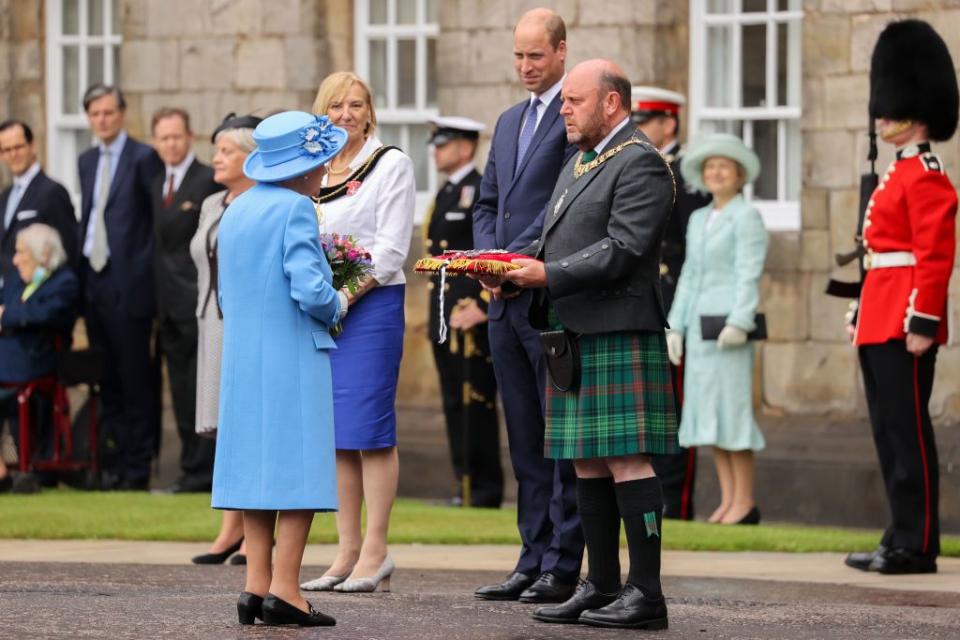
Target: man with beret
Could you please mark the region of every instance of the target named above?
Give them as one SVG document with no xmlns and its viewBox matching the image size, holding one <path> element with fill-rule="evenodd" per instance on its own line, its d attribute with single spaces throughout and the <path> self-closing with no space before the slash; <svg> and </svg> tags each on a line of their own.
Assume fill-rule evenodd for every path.
<svg viewBox="0 0 960 640">
<path fill-rule="evenodd" d="M 865 210 L 862 236 L 864 279 L 849 331 L 858 350 L 869 414 L 892 518 L 877 548 L 870 552 L 849 554 L 845 564 L 857 569 L 888 574 L 934 573 L 939 552 L 939 462 L 928 405 L 932 390 L 938 346 L 948 341 L 948 289 L 954 263 L 957 194 L 939 157 L 931 151 L 930 141 L 948 141 L 956 130 L 960 105 L 955 67 L 945 43 L 929 24 L 915 19 L 891 22 L 880 35 L 872 56 L 869 116 L 875 119 L 880 138 L 896 147 L 896 154 L 870 199 Z"/>
<path fill-rule="evenodd" d="M 440 383 L 442 401 L 453 468 L 462 490 L 464 472 L 469 476 L 469 502 L 471 506 L 499 508 L 503 492 L 503 479 L 500 461 L 498 420 L 496 406 L 496 383 L 490 355 L 486 324 L 489 295 L 475 280 L 460 277 L 447 279 L 441 308 L 441 290 L 430 281 L 429 332 Z M 427 253 L 437 256 L 447 250 L 464 250 L 473 248 L 472 211 L 479 195 L 481 176 L 474 164 L 479 134 L 484 128 L 483 123 L 462 117 L 437 117 L 432 120 L 434 130 L 429 142 L 433 147 L 436 168 L 447 175 L 423 224 Z M 447 341 L 440 343 L 441 315 L 448 320 L 453 333 Z M 468 496 L 458 492 L 453 504 L 465 504 Z"/>
<path fill-rule="evenodd" d="M 687 188 L 680 171 L 681 149 L 678 138 L 680 129 L 679 111 L 686 102 L 682 94 L 657 87 L 633 86 L 631 92 L 631 119 L 670 164 L 677 187 L 677 195 L 661 246 L 661 262 L 660 266 L 661 286 L 665 310 L 669 314 L 681 268 L 685 257 L 686 228 L 689 217 L 696 210 L 708 204 L 711 200 L 707 195 Z M 693 520 L 697 455 L 696 448 L 681 448 L 677 454 L 653 457 L 652 461 L 662 485 L 664 494 L 664 518 Z M 671 365 L 675 389 L 679 393 L 682 388 L 682 368 Z"/>
<path fill-rule="evenodd" d="M 660 577 L 663 495 L 650 456 L 677 452 L 677 421 L 664 332 L 666 322 L 659 294 L 659 248 L 676 193 L 669 166 L 654 145 L 630 123 L 630 85 L 620 66 L 600 59 L 580 63 L 566 76 L 562 91 L 566 138 L 580 150 L 563 168 L 548 205 L 541 238 L 523 251 L 538 258 L 513 260 L 522 268 L 507 272 L 502 278 L 524 288 L 536 289 L 541 303 L 531 310 L 531 319 L 549 330 L 540 335 L 547 349 L 551 384 L 547 389 L 545 452 L 548 458 L 572 461 L 577 474 L 576 495 L 589 561 L 588 577 L 565 603 L 536 609 L 534 618 L 549 623 L 577 623 L 616 628 L 667 629 L 668 620 Z M 625 530 L 630 564 L 626 583 L 621 587 L 619 552 L 621 521 Z M 487 286 L 498 285 L 497 278 L 483 277 Z"/>
</svg>

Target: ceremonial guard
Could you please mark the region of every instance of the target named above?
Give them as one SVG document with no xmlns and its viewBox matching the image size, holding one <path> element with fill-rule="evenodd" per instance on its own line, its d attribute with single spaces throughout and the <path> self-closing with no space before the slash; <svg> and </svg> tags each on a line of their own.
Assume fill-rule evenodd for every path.
<svg viewBox="0 0 960 640">
<path fill-rule="evenodd" d="M 929 24 L 912 19 L 890 23 L 881 34 L 872 55 L 870 113 L 882 140 L 896 146 L 896 155 L 866 205 L 862 227 L 863 266 L 865 273 L 857 309 L 851 315 L 851 334 L 858 349 L 870 418 L 892 518 L 877 548 L 873 552 L 849 554 L 845 564 L 861 570 L 892 574 L 936 572 L 939 551 L 938 458 L 928 406 L 932 388 L 938 346 L 946 342 L 948 285 L 954 262 L 957 193 L 946 174 L 941 160 L 931 151 L 930 141 L 947 141 L 955 133 L 958 117 L 958 92 L 955 69 L 946 45 Z"/>
<path fill-rule="evenodd" d="M 433 282 L 427 283 L 430 290 L 429 335 L 439 376 L 442 400 L 453 467 L 460 487 L 452 503 L 499 509 L 502 500 L 503 478 L 500 461 L 499 430 L 496 406 L 496 382 L 490 355 L 487 328 L 487 304 L 489 296 L 476 281 L 465 277 L 454 277 L 446 280 L 442 290 Z M 426 250 L 431 255 L 438 255 L 447 250 L 473 249 L 472 211 L 478 197 L 481 177 L 473 162 L 479 134 L 485 126 L 481 123 L 464 117 L 440 117 L 432 120 L 435 129 L 428 143 L 433 144 L 436 167 L 448 175 L 423 223 Z M 441 317 L 449 320 L 451 331 L 446 340 L 441 341 Z"/>
<path fill-rule="evenodd" d="M 680 124 L 679 111 L 686 101 L 682 94 L 657 87 L 633 86 L 631 93 L 631 119 L 659 150 L 670 165 L 677 185 L 676 200 L 665 231 L 661 247 L 660 281 L 665 310 L 669 313 L 685 256 L 685 242 L 687 223 L 692 212 L 710 203 L 710 197 L 687 187 L 681 175 L 680 166 L 682 150 L 679 141 Z M 652 457 L 653 464 L 661 483 L 665 501 L 664 517 L 688 520 L 693 520 L 697 455 L 696 448 L 682 448 L 675 454 Z M 675 388 L 679 395 L 683 388 L 681 367 L 671 366 Z"/>
</svg>

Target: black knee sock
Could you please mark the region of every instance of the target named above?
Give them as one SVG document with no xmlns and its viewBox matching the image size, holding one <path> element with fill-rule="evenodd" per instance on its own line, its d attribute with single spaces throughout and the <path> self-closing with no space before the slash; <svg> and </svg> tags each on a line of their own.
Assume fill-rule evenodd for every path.
<svg viewBox="0 0 960 640">
<path fill-rule="evenodd" d="M 577 504 L 589 559 L 588 578 L 601 593 L 616 593 L 620 587 L 620 572 L 619 551 L 620 519 L 613 479 L 608 478 L 578 478 L 576 486 L 577 496 Z"/>
<path fill-rule="evenodd" d="M 649 478 L 618 483 L 614 484 L 619 510 L 624 521 L 630 560 L 628 582 L 640 588 L 644 595 L 653 598 L 661 597 L 662 593 L 660 578 L 661 556 L 661 535 L 662 515 L 664 503 L 660 482 L 657 477 Z"/>
</svg>

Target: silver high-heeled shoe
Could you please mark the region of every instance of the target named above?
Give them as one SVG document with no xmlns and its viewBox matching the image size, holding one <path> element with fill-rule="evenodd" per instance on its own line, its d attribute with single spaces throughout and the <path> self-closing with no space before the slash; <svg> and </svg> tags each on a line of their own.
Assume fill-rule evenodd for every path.
<svg viewBox="0 0 960 640">
<path fill-rule="evenodd" d="M 378 570 L 373 576 L 362 578 L 352 579 L 348 579 L 335 586 L 333 590 L 339 592 L 372 592 L 376 591 L 379 585 L 380 590 L 386 592 L 390 592 L 390 579 L 395 567 L 395 563 L 388 554 Z"/>
<path fill-rule="evenodd" d="M 323 576 L 319 578 L 302 583 L 299 587 L 305 591 L 331 591 L 338 585 L 346 581 L 349 576 L 349 571 L 347 574 L 339 576 Z"/>
</svg>

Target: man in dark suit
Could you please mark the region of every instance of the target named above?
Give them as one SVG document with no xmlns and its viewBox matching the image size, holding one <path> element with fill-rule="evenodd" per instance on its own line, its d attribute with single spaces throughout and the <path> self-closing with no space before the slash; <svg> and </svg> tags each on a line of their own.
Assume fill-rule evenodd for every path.
<svg viewBox="0 0 960 640">
<path fill-rule="evenodd" d="M 125 490 L 145 490 L 149 488 L 150 463 L 155 447 L 158 406 L 154 394 L 154 369 L 150 352 L 150 342 L 155 306 L 153 265 L 154 255 L 154 234 L 151 211 L 150 186 L 155 177 L 163 173 L 163 165 L 153 148 L 129 137 L 124 129 L 126 104 L 120 89 L 96 83 L 84 94 L 83 105 L 97 144 L 80 155 L 78 165 L 82 196 L 80 276 L 83 284 L 86 325 L 91 345 L 103 348 L 106 354 L 106 365 L 101 385 L 103 397 L 103 428 L 116 447 L 111 459 L 105 460 L 103 487 Z"/>
<path fill-rule="evenodd" d="M 78 226 L 70 196 L 64 187 L 47 176 L 38 163 L 32 129 L 24 121 L 8 120 L 0 124 L 0 158 L 13 175 L 13 184 L 0 194 L 0 215 L 3 215 L 0 237 L 0 300 L 5 278 L 16 277 L 15 272 L 11 274 L 17 232 L 33 223 L 44 223 L 56 229 L 67 255 L 68 265 L 72 268 L 76 268 L 78 249 L 77 238 Z"/>
<path fill-rule="evenodd" d="M 196 302 L 198 295 L 197 272 L 189 251 L 189 245 L 198 225 L 201 204 L 207 196 L 221 189 L 213 180 L 213 168 L 198 161 L 193 153 L 189 114 L 179 108 L 162 108 L 153 115 L 152 126 L 155 147 L 165 167 L 165 172 L 156 176 L 151 183 L 151 197 L 156 246 L 155 253 L 155 270 L 159 331 L 158 338 L 159 350 L 166 362 L 174 412 L 181 444 L 180 477 L 169 490 L 173 492 L 198 492 L 211 490 L 215 441 L 199 436 L 195 431 L 197 348 L 198 333 L 196 317 Z"/>
<path fill-rule="evenodd" d="M 541 241 L 524 252 L 535 254 L 538 260 L 515 260 L 522 268 L 503 276 L 515 284 L 545 292 L 550 310 L 540 316 L 551 326 L 551 337 L 575 341 L 578 349 L 567 349 L 579 359 L 579 376 L 570 383 L 558 384 L 547 391 L 546 451 L 551 458 L 572 459 L 577 473 L 577 500 L 589 557 L 588 580 L 563 605 L 538 608 L 533 617 L 544 622 L 581 623 L 604 627 L 667 629 L 667 610 L 660 583 L 662 492 L 649 456 L 678 451 L 678 430 L 664 330 L 666 323 L 660 292 L 660 246 L 676 193 L 668 164 L 646 137 L 629 122 L 630 84 L 621 68 L 607 60 L 589 60 L 574 67 L 563 84 L 563 110 L 568 140 L 582 151 L 564 167 L 550 201 Z M 627 584 L 620 586 L 619 546 L 621 519 L 625 529 L 630 562 Z"/>
<path fill-rule="evenodd" d="M 520 557 L 513 573 L 501 584 L 481 587 L 474 594 L 483 599 L 549 602 L 564 600 L 574 591 L 583 555 L 583 540 L 575 503 L 575 477 L 571 463 L 544 459 L 544 400 L 546 373 L 538 332 L 531 327 L 528 317 L 531 295 L 510 285 L 493 289 L 488 311 L 490 347 L 506 419 L 511 460 L 518 487 L 518 526 L 522 543 Z M 514 29 L 514 67 L 531 97 L 505 111 L 497 121 L 474 215 L 474 246 L 478 249 L 520 250 L 540 237 L 544 210 L 561 168 L 576 149 L 567 144 L 563 121 L 559 114 L 566 55 L 565 24 L 555 12 L 535 8 L 522 16 Z"/>
<path fill-rule="evenodd" d="M 489 295 L 477 281 L 467 278 L 450 278 L 444 286 L 443 309 L 439 289 L 430 281 L 429 335 L 438 372 L 450 450 L 455 474 L 461 485 L 453 504 L 463 504 L 466 499 L 463 478 L 466 471 L 470 481 L 469 501 L 471 506 L 499 508 L 502 502 L 503 482 L 499 442 L 499 424 L 496 406 L 496 381 L 491 361 L 486 324 Z M 473 249 L 472 212 L 479 194 L 481 175 L 475 168 L 474 161 L 479 134 L 485 128 L 482 123 L 464 117 L 439 117 L 432 120 L 435 128 L 430 139 L 437 169 L 448 176 L 439 191 L 428 219 L 424 221 L 426 249 L 430 255 L 438 255 L 449 249 L 464 250 Z M 448 319 L 452 331 L 449 339 L 441 343 L 441 314 Z"/>
<path fill-rule="evenodd" d="M 682 94 L 656 87 L 638 86 L 631 90 L 631 119 L 670 164 L 677 187 L 677 197 L 665 233 L 661 248 L 661 287 L 666 312 L 669 313 L 685 255 L 686 229 L 688 220 L 693 211 L 707 205 L 711 201 L 708 195 L 695 191 L 688 191 L 680 173 L 681 149 L 679 142 L 679 111 L 685 100 Z M 678 454 L 653 457 L 653 464 L 662 483 L 665 505 L 663 517 L 688 520 L 694 519 L 694 499 L 697 459 L 696 448 L 682 448 Z M 674 376 L 674 385 L 679 397 L 682 386 L 682 368 L 671 365 Z"/>
</svg>

